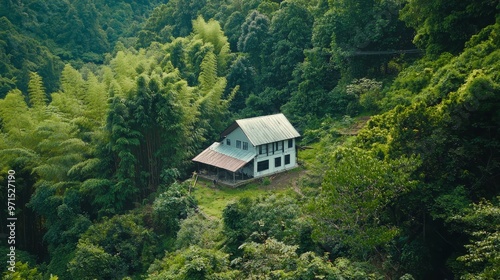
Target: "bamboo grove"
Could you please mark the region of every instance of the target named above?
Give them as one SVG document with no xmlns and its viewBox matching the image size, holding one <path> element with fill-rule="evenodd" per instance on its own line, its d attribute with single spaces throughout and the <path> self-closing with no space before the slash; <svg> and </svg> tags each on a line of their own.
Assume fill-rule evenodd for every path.
<svg viewBox="0 0 500 280">
<path fill-rule="evenodd" d="M 0 180 L 5 186 L 10 169 L 16 172 L 16 273 L 3 269 L 2 279 L 445 279 L 494 279 L 500 277 L 500 213 L 499 209 L 500 139 L 500 40 L 499 5 L 494 1 L 458 1 L 290 0 L 110 1 L 98 0 L 14 1 L 0 2 Z M 204 214 L 191 189 L 192 157 L 211 144 L 234 119 L 276 113 L 283 112 L 302 133 L 300 160 L 305 176 L 285 191 L 227 201 L 218 219 Z M 7 212 L 1 209 L 1 235 L 6 231 Z M 2 242 L 0 259 L 4 265 L 9 248 Z M 354 134 L 345 132 L 368 118 L 368 122 Z M 0 193 L 2 204 L 7 200 L 7 191 Z"/>
</svg>

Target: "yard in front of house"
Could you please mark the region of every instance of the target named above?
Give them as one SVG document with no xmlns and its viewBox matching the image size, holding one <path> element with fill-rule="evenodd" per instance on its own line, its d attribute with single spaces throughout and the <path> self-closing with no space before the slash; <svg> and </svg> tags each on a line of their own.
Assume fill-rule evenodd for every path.
<svg viewBox="0 0 500 280">
<path fill-rule="evenodd" d="M 254 199 L 260 196 L 275 193 L 279 193 L 297 190 L 296 184 L 301 177 L 305 175 L 305 170 L 300 167 L 292 170 L 267 177 L 270 180 L 264 179 L 258 179 L 252 182 L 247 185 L 234 188 L 218 185 L 214 187 L 212 182 L 199 178 L 192 192 L 198 203 L 199 209 L 206 215 L 213 218 L 221 219 L 223 210 L 227 205 L 240 199 L 246 197 Z"/>
</svg>

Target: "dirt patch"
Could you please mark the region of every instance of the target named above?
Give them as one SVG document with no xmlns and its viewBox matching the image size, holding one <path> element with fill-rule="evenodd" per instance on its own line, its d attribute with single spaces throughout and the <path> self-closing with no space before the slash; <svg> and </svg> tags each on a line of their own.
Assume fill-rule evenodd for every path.
<svg viewBox="0 0 500 280">
<path fill-rule="evenodd" d="M 370 119 L 370 116 L 364 116 L 359 118 L 358 118 L 354 124 L 350 127 L 342 130 L 342 131 L 339 132 L 343 135 L 353 136 L 357 135 L 360 130 L 365 126 Z"/>
<path fill-rule="evenodd" d="M 306 170 L 301 167 L 285 172 L 276 174 L 269 177 L 271 183 L 262 187 L 262 188 L 270 190 L 274 190 L 283 189 L 291 187 L 298 190 L 298 182 L 302 177 L 306 176 Z"/>
</svg>

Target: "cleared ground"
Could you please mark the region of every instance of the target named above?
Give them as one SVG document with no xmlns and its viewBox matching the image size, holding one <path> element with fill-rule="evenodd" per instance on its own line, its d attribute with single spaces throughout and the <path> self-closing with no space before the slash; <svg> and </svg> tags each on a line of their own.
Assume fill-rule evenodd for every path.
<svg viewBox="0 0 500 280">
<path fill-rule="evenodd" d="M 222 219 L 222 211 L 228 204 L 236 201 L 241 198 L 246 197 L 255 198 L 264 195 L 288 191 L 298 191 L 297 182 L 302 176 L 305 176 L 305 170 L 300 167 L 293 170 L 271 176 L 269 180 L 265 179 L 260 179 L 249 184 L 248 185 L 235 188 L 231 188 L 222 186 L 213 186 L 212 182 L 202 180 L 198 180 L 192 192 L 198 202 L 199 208 L 207 217 Z"/>
</svg>

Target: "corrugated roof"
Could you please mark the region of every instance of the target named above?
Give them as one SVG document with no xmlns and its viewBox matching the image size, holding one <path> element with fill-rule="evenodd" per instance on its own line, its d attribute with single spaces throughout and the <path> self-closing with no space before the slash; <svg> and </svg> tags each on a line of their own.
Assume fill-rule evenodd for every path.
<svg viewBox="0 0 500 280">
<path fill-rule="evenodd" d="M 252 160 L 254 158 L 255 154 L 249 151 L 235 148 L 216 142 L 202 152 L 193 159 L 193 161 L 202 163 L 214 166 L 228 170 L 232 172 L 236 171 Z"/>
<path fill-rule="evenodd" d="M 222 136 L 226 136 L 238 126 L 240 127 L 253 145 L 256 146 L 269 143 L 300 137 L 300 135 L 283 114 L 279 112 L 279 114 L 265 116 L 236 120 L 235 125 L 234 124 L 224 131 Z"/>
</svg>

